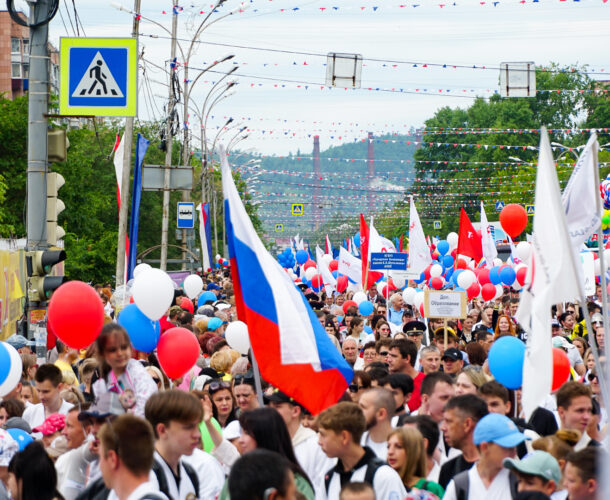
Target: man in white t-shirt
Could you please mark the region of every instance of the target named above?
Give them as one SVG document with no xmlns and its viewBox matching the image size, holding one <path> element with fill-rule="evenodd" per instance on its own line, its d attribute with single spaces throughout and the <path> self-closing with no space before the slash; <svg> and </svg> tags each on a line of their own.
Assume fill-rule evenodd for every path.
<svg viewBox="0 0 610 500">
<path fill-rule="evenodd" d="M 35 376 L 36 389 L 40 398 L 41 402 L 26 409 L 23 414 L 23 418 L 29 424 L 32 429 L 41 425 L 51 414 L 58 413 L 66 415 L 73 405 L 65 401 L 61 398 L 60 393 L 63 388 L 63 378 L 62 373 L 59 368 L 52 364 L 43 364 L 38 369 Z"/>
<path fill-rule="evenodd" d="M 387 440 L 389 435 L 393 430 L 391 422 L 395 409 L 395 403 L 393 395 L 388 389 L 377 387 L 365 391 L 360 397 L 358 403 L 364 414 L 366 422 L 366 430 L 363 434 L 360 443 L 363 447 L 367 447 L 373 450 L 379 459 L 387 461 Z"/>
<path fill-rule="evenodd" d="M 480 458 L 472 468 L 456 475 L 448 484 L 443 500 L 456 500 L 460 498 L 468 500 L 477 500 L 487 498 L 495 500 L 511 500 L 516 497 L 517 489 L 517 478 L 507 469 L 503 467 L 503 463 L 506 458 L 514 458 L 516 454 L 516 446 L 526 439 L 525 435 L 520 433 L 516 425 L 506 416 L 494 413 L 490 413 L 478 422 L 474 431 L 473 440 L 479 451 Z"/>
</svg>

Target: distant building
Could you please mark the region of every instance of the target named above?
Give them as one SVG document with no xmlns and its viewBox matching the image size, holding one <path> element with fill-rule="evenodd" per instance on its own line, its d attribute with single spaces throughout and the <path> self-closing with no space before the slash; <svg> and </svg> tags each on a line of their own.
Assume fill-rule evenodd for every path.
<svg viewBox="0 0 610 500">
<path fill-rule="evenodd" d="M 11 100 L 24 95 L 29 88 L 29 71 L 30 39 L 29 28 L 13 22 L 8 11 L 0 11 L 0 94 Z M 49 70 L 50 78 L 50 93 L 59 94 L 59 51 L 49 43 L 50 66 Z M 28 18 L 22 13 L 17 14 L 26 22 Z"/>
</svg>

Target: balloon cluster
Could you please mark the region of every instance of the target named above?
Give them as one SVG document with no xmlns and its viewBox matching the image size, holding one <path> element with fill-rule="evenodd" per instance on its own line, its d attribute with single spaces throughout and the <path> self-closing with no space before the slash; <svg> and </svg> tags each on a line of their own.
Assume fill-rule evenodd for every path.
<svg viewBox="0 0 610 500">
<path fill-rule="evenodd" d="M 604 209 L 610 210 L 610 175 L 600 183 L 600 191 L 601 197 L 603 201 Z"/>
<path fill-rule="evenodd" d="M 301 249 L 296 252 L 296 262 L 300 265 L 304 265 L 307 261 L 309 258 L 309 253 L 305 250 Z"/>
<path fill-rule="evenodd" d="M 283 252 L 277 255 L 277 259 L 280 264 L 283 268 L 290 269 L 294 268 L 295 264 L 295 257 L 291 249 L 292 248 L 287 247 Z"/>
</svg>

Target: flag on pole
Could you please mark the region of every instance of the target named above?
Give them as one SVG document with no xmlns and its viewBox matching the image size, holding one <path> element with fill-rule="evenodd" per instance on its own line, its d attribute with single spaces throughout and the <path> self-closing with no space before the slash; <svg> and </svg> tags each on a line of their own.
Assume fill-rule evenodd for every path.
<svg viewBox="0 0 610 500">
<path fill-rule="evenodd" d="M 133 279 L 133 271 L 136 267 L 137 245 L 139 225 L 139 213 L 142 189 L 142 164 L 150 142 L 139 133 L 137 135 L 133 185 L 132 192 L 132 198 L 131 213 L 129 229 L 129 236 L 127 242 L 128 248 L 128 264 L 126 272 L 127 280 Z"/>
<path fill-rule="evenodd" d="M 482 252 L 486 263 L 486 267 L 490 268 L 494 265 L 493 262 L 498 255 L 494 240 L 491 233 L 491 227 L 489 226 L 485 211 L 483 202 L 481 202 L 481 213 L 480 217 L 481 223 L 481 232 Z"/>
<path fill-rule="evenodd" d="M 464 209 L 461 207 L 460 215 L 460 219 L 458 235 L 458 239 L 457 254 L 468 256 L 475 260 L 476 265 L 483 258 L 483 254 L 481 238 L 475 230 Z"/>
<path fill-rule="evenodd" d="M 196 208 L 199 214 L 199 231 L 202 253 L 202 268 L 203 272 L 207 272 L 212 269 L 212 256 L 211 235 L 210 212 L 209 203 L 198 204 Z"/>
<path fill-rule="evenodd" d="M 120 212 L 121 206 L 121 196 L 124 154 L 124 136 L 121 138 L 117 132 L 115 141 L 113 162 L 115 169 L 115 173 L 117 180 L 117 198 L 118 212 Z M 124 267 L 125 273 L 123 283 L 127 283 L 129 259 L 129 236 L 126 237 L 125 252 L 125 263 Z"/>
<path fill-rule="evenodd" d="M 367 290 L 367 283 L 369 264 L 369 229 L 365 221 L 363 214 L 360 214 L 360 250 L 362 266 L 362 283 L 363 289 Z"/>
<path fill-rule="evenodd" d="M 335 291 L 336 287 L 336 280 L 329 269 L 327 264 L 323 258 L 324 255 L 319 247 L 320 246 L 316 246 L 316 259 L 318 270 L 322 278 L 327 296 L 329 296 Z"/>
<path fill-rule="evenodd" d="M 332 257 L 333 253 L 333 248 L 329 238 L 328 233 L 325 238 L 325 253 L 331 255 Z"/>
<path fill-rule="evenodd" d="M 527 345 L 523 368 L 522 402 L 526 421 L 550 392 L 552 381 L 552 352 L 551 309 L 552 305 L 572 300 L 580 295 L 580 283 L 565 219 L 565 214 L 561 199 L 559 184 L 546 128 L 541 129 L 541 138 L 535 192 L 536 211 L 533 219 L 532 252 L 528 268 L 528 275 L 516 318 L 528 333 Z"/>
<path fill-rule="evenodd" d="M 324 329 L 305 298 L 276 260 L 268 252 L 258 236 L 241 201 L 233 180 L 225 151 L 222 147 L 220 151 L 225 218 L 228 246 L 238 317 L 247 324 L 252 348 L 264 379 L 303 405 L 314 415 L 336 403 L 345 392 L 353 377 L 353 371 L 329 339 Z"/>
<path fill-rule="evenodd" d="M 600 225 L 602 210 L 598 188 L 599 184 L 598 175 L 598 148 L 597 135 L 593 133 L 580 156 L 576 164 L 562 195 L 562 202 L 565 209 L 566 221 L 573 248 L 576 254 L 579 254 L 582 246 Z"/>
<path fill-rule="evenodd" d="M 408 270 L 412 272 L 419 273 L 423 272 L 428 265 L 432 263 L 429 247 L 426 241 L 423 230 L 413 198 L 414 197 L 410 197 L 410 210 L 408 260 Z"/>
<path fill-rule="evenodd" d="M 361 260 L 344 249 L 340 249 L 338 261 L 338 273 L 348 276 L 349 279 L 355 283 L 362 283 L 362 271 Z"/>
</svg>

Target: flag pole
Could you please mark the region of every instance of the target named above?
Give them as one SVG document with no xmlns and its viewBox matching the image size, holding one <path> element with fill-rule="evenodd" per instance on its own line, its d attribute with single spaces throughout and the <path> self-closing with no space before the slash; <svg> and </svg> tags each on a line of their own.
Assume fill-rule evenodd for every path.
<svg viewBox="0 0 610 500">
<path fill-rule="evenodd" d="M 260 407 L 264 406 L 262 386 L 260 373 L 257 361 L 252 348 L 250 348 L 250 354 L 252 362 L 252 366 L 257 397 Z"/>
</svg>

